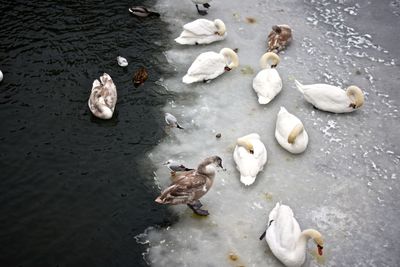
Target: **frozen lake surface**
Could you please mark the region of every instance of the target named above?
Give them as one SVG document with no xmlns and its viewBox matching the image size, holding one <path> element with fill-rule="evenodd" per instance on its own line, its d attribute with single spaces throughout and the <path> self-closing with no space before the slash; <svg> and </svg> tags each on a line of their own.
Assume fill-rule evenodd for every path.
<svg viewBox="0 0 400 267">
<path fill-rule="evenodd" d="M 223 19 L 229 32 L 226 40 L 204 46 L 182 46 L 175 44 L 165 54 L 175 74 L 158 81 L 169 91 L 177 94 L 175 100 L 168 102 L 164 109 L 177 117 L 185 130 L 174 129 L 148 156 L 157 168 L 154 180 L 163 190 L 170 182 L 169 173 L 161 164 L 170 158 L 179 161 L 192 168 L 207 156 L 220 155 L 227 171 L 217 173 L 213 187 L 202 201 L 210 216 L 203 218 L 196 217 L 185 205 L 170 207 L 179 219 L 168 227 L 151 227 L 141 235 L 137 236 L 138 242 L 149 244 L 144 256 L 152 266 L 282 266 L 271 253 L 265 241 L 257 239 L 265 228 L 268 214 L 278 201 L 291 206 L 302 229 L 315 228 L 323 234 L 325 240 L 324 257 L 316 256 L 316 246 L 309 241 L 305 266 L 397 266 L 400 261 L 399 220 L 400 216 L 399 193 L 399 169 L 400 153 L 397 135 L 400 131 L 398 104 L 400 94 L 398 90 L 399 79 L 400 1 L 339 0 L 335 1 L 237 1 L 213 1 L 207 19 Z M 294 40 L 287 50 L 280 54 L 281 62 L 277 68 L 283 81 L 283 91 L 268 105 L 259 105 L 251 85 L 253 77 L 259 70 L 258 60 L 266 50 L 266 37 L 274 24 L 289 24 L 293 29 Z M 365 105 L 351 114 L 332 114 L 313 109 L 295 88 L 294 78 L 305 84 L 326 83 L 346 87 L 354 83 L 365 91 Z M 239 48 L 240 67 L 208 83 L 185 85 L 180 81 L 196 56 L 205 51 L 219 51 L 222 47 Z M 240 182 L 232 155 L 236 138 L 257 131 L 268 150 L 268 162 L 252 186 L 244 187 Z M 279 146 L 274 136 L 276 115 L 281 105 L 301 119 L 309 135 L 309 146 L 303 154 L 292 155 Z M 199 17 L 190 1 L 183 1 L 178 5 L 172 0 L 158 2 L 156 7 L 170 26 L 171 42 L 180 34 L 182 25 Z M 216 133 L 223 135 L 220 139 L 215 138 Z M 231 254 L 238 256 L 233 260 Z"/>
</svg>

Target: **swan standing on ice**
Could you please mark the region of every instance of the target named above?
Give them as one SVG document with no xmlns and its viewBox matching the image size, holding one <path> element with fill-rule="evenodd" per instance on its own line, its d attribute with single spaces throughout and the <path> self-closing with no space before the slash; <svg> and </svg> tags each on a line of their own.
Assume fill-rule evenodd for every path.
<svg viewBox="0 0 400 267">
<path fill-rule="evenodd" d="M 225 25 L 223 21 L 219 19 L 212 21 L 205 19 L 198 19 L 194 21 L 189 23 L 188 23 L 183 26 L 183 30 L 179 37 L 174 40 L 178 43 L 185 45 L 189 45 L 208 44 L 217 41 L 223 40 L 227 37 L 226 29 Z"/>
<path fill-rule="evenodd" d="M 207 10 L 210 6 L 209 3 L 213 0 L 191 0 L 195 5 L 197 10 L 200 15 L 206 15 L 207 13 L 207 11 L 205 10 L 200 10 L 198 6 L 199 5 L 203 5 Z"/>
<path fill-rule="evenodd" d="M 162 191 L 161 195 L 154 201 L 161 204 L 170 204 L 174 205 L 179 204 L 187 204 L 197 215 L 205 216 L 209 215 L 209 211 L 201 209 L 202 205 L 199 199 L 209 191 L 213 183 L 215 175 L 216 167 L 222 168 L 222 159 L 216 155 L 205 159 L 198 165 L 197 170 L 187 171 L 183 172 L 174 177 L 172 183 L 169 187 Z"/>
<path fill-rule="evenodd" d="M 295 80 L 296 85 L 298 89 L 304 96 L 304 98 L 316 108 L 322 110 L 334 113 L 344 113 L 351 112 L 359 108 L 363 105 L 364 101 L 364 95 L 362 91 L 359 87 L 353 85 L 348 87 L 346 91 L 338 87 L 326 84 L 316 84 L 304 85 L 299 82 Z"/>
<path fill-rule="evenodd" d="M 297 117 L 290 113 L 283 107 L 281 107 L 277 117 L 275 133 L 275 136 L 278 142 L 283 148 L 292 153 L 296 154 L 301 153 L 306 149 L 308 142 L 308 135 L 304 127 L 302 122 Z"/>
<path fill-rule="evenodd" d="M 313 229 L 309 229 L 302 231 L 297 221 L 294 217 L 293 212 L 289 206 L 283 205 L 277 203 L 273 210 L 269 213 L 268 227 L 265 232 L 261 235 L 260 240 L 266 237 L 266 240 L 272 252 L 285 266 L 292 267 L 299 267 L 305 262 L 307 243 L 310 238 L 317 244 L 318 252 L 320 256 L 323 254 L 323 246 L 324 244 L 322 236 L 319 232 Z"/>
<path fill-rule="evenodd" d="M 253 133 L 237 139 L 237 144 L 233 153 L 234 160 L 240 173 L 240 181 L 247 186 L 253 184 L 255 180 L 257 175 L 263 168 L 263 167 L 267 161 L 267 152 L 264 144 L 261 142 L 259 134 Z"/>
<path fill-rule="evenodd" d="M 118 65 L 122 67 L 124 67 L 128 66 L 128 62 L 126 58 L 119 56 L 117 58 Z"/>
<path fill-rule="evenodd" d="M 227 71 L 228 71 L 239 66 L 239 60 L 237 55 L 232 49 L 228 48 L 224 48 L 218 53 L 212 51 L 203 53 L 198 56 L 192 64 L 188 70 L 186 75 L 182 79 L 183 83 L 189 84 L 191 83 L 210 80 L 215 78 Z"/>
<path fill-rule="evenodd" d="M 111 78 L 106 72 L 100 77 L 100 81 L 96 79 L 93 83 L 91 93 L 88 101 L 88 105 L 93 115 L 101 119 L 110 119 L 113 115 L 113 114 L 117 100 L 117 94 L 116 87 Z"/>
<path fill-rule="evenodd" d="M 258 102 L 261 104 L 267 104 L 281 91 L 282 87 L 282 81 L 279 74 L 275 68 L 279 64 L 280 60 L 278 55 L 272 52 L 267 52 L 261 57 L 260 62 L 260 66 L 264 69 L 260 71 L 253 80 L 253 88 L 258 96 Z"/>
</svg>

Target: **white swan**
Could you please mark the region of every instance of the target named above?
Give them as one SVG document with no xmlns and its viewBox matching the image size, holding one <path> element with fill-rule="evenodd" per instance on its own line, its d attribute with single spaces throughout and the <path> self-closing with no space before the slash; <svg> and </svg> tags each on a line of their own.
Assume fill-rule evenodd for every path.
<svg viewBox="0 0 400 267">
<path fill-rule="evenodd" d="M 260 61 L 260 65 L 263 69 L 256 76 L 253 80 L 253 88 L 258 96 L 258 102 L 261 104 L 267 104 L 281 91 L 282 87 L 282 81 L 279 74 L 275 68 L 279 64 L 280 60 L 278 55 L 272 52 L 267 52 L 261 57 Z"/>
<path fill-rule="evenodd" d="M 207 44 L 225 39 L 227 35 L 225 25 L 223 21 L 219 19 L 212 21 L 205 19 L 198 19 L 194 21 L 189 23 L 188 23 L 183 26 L 183 30 L 179 37 L 174 40 L 179 44 L 188 45 Z"/>
<path fill-rule="evenodd" d="M 0 83 L 3 79 L 3 74 L 1 70 L 0 71 Z"/>
<path fill-rule="evenodd" d="M 241 176 L 240 181 L 247 186 L 253 184 L 255 180 L 257 175 L 263 168 L 263 167 L 267 161 L 267 152 L 265 147 L 263 143 L 261 142 L 260 137 L 257 133 L 253 133 L 237 139 L 237 144 L 233 153 L 234 160 L 236 164 Z"/>
<path fill-rule="evenodd" d="M 99 118 L 104 119 L 110 119 L 113 115 L 113 114 L 117 100 L 117 94 L 116 87 L 111 78 L 106 72 L 100 77 L 100 81 L 96 79 L 93 83 L 91 93 L 88 101 L 88 105 L 93 115 Z"/>
<path fill-rule="evenodd" d="M 275 136 L 279 144 L 288 151 L 295 154 L 302 153 L 306 149 L 308 142 L 308 135 L 301 121 L 297 117 L 290 113 L 283 107 L 281 107 L 277 117 L 275 133 Z"/>
<path fill-rule="evenodd" d="M 183 77 L 182 81 L 187 84 L 201 81 L 205 81 L 213 79 L 217 77 L 225 72 L 230 70 L 239 66 L 239 60 L 237 55 L 232 49 L 228 48 L 224 48 L 218 53 L 212 51 L 203 53 L 198 56 L 194 61 L 188 70 L 186 75 Z"/>
<path fill-rule="evenodd" d="M 304 96 L 304 98 L 316 108 L 326 111 L 334 113 L 344 113 L 351 112 L 359 108 L 363 105 L 364 101 L 364 97 L 363 93 L 359 87 L 353 85 L 348 87 L 346 91 L 338 87 L 326 84 L 316 84 L 304 85 L 299 82 L 295 80 L 296 85 L 298 89 Z"/>
<path fill-rule="evenodd" d="M 285 266 L 292 267 L 299 267 L 305 262 L 307 242 L 311 237 L 317 245 L 319 255 L 323 255 L 323 247 L 324 243 L 321 234 L 317 231 L 313 229 L 309 229 L 302 231 L 297 221 L 294 217 L 293 212 L 289 206 L 282 205 L 278 202 L 269 215 L 268 227 L 266 231 L 260 238 L 261 240 L 266 235 L 266 240 L 272 252 Z"/>
</svg>

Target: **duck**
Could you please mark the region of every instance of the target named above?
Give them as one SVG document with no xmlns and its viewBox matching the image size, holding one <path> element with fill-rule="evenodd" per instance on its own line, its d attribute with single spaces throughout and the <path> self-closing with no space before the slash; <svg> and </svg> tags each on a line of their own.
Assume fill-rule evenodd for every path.
<svg viewBox="0 0 400 267">
<path fill-rule="evenodd" d="M 302 85 L 299 81 L 295 80 L 296 87 L 304 96 L 305 100 L 312 104 L 314 108 L 325 111 L 333 113 L 345 113 L 352 112 L 360 108 L 364 103 L 364 95 L 362 90 L 358 87 L 354 85 L 349 86 L 345 91 L 339 87 L 327 84 L 318 84 Z"/>
<path fill-rule="evenodd" d="M 128 66 L 128 62 L 126 58 L 119 56 L 117 58 L 118 65 L 122 67 L 124 67 Z"/>
<path fill-rule="evenodd" d="M 236 53 L 232 49 L 228 48 L 224 48 L 218 53 L 212 51 L 201 53 L 194 61 L 188 70 L 186 75 L 182 79 L 183 83 L 189 84 L 202 81 L 203 82 L 213 79 L 224 73 L 233 69 L 239 66 L 239 59 Z"/>
<path fill-rule="evenodd" d="M 179 37 L 175 39 L 175 42 L 185 45 L 189 45 L 208 44 L 217 41 L 223 40 L 227 37 L 226 28 L 224 23 L 221 19 L 216 19 L 213 21 L 205 19 L 198 19 L 184 25 L 183 30 Z"/>
<path fill-rule="evenodd" d="M 262 69 L 258 73 L 253 80 L 253 90 L 257 93 L 258 99 L 259 104 L 267 104 L 278 94 L 279 94 L 282 88 L 282 81 L 280 76 L 276 68 L 280 61 L 280 59 L 278 55 L 272 52 L 266 52 L 260 59 L 260 65 Z"/>
<path fill-rule="evenodd" d="M 148 78 L 148 73 L 146 69 L 147 68 L 142 67 L 136 71 L 133 76 L 132 80 L 135 88 L 136 88 L 143 84 Z"/>
<path fill-rule="evenodd" d="M 198 166 L 196 170 L 194 170 L 183 172 L 173 179 L 171 185 L 162 191 L 160 195 L 154 201 L 160 204 L 169 204 L 174 205 L 181 204 L 185 204 L 196 214 L 202 216 L 208 216 L 209 212 L 205 209 L 201 209 L 202 205 L 199 199 L 206 194 L 213 185 L 216 169 L 218 167 L 222 169 L 222 159 L 218 156 L 212 156 L 203 160 Z"/>
<path fill-rule="evenodd" d="M 308 135 L 301 120 L 294 115 L 288 112 L 285 107 L 280 107 L 280 110 L 277 115 L 275 134 L 275 138 L 282 147 L 291 153 L 296 154 L 304 152 L 307 147 L 308 143 Z"/>
<path fill-rule="evenodd" d="M 264 145 L 260 139 L 260 136 L 256 133 L 252 133 L 237 139 L 236 146 L 233 153 L 233 157 L 237 168 L 240 173 L 240 180 L 244 185 L 248 186 L 254 183 L 256 179 L 257 174 L 262 170 L 264 166 L 267 161 L 267 151 Z"/>
<path fill-rule="evenodd" d="M 92 87 L 91 93 L 89 98 L 88 103 L 89 108 L 93 115 L 101 119 L 111 119 L 113 115 L 115 107 L 117 100 L 117 94 L 116 87 L 113 81 L 110 76 L 105 72 L 100 78 L 100 82 L 98 79 L 94 80 Z"/>
<path fill-rule="evenodd" d="M 198 6 L 199 5 L 204 5 L 202 6 L 206 8 L 206 9 L 210 8 L 210 4 L 209 3 L 213 0 L 191 0 L 195 5 L 197 10 L 200 15 L 206 15 L 208 14 L 207 10 L 200 10 Z"/>
<path fill-rule="evenodd" d="M 265 238 L 273 254 L 287 267 L 299 267 L 305 262 L 307 243 L 309 239 L 313 239 L 317 246 L 318 254 L 322 257 L 323 253 L 324 242 L 321 233 L 314 229 L 308 229 L 301 231 L 299 224 L 295 218 L 292 210 L 289 206 L 277 203 L 269 215 L 268 226 L 259 239 L 261 240 Z"/>
<path fill-rule="evenodd" d="M 167 125 L 173 128 L 184 129 L 182 126 L 180 126 L 175 116 L 169 113 L 165 113 L 165 120 Z"/>
<path fill-rule="evenodd" d="M 276 25 L 272 26 L 272 31 L 269 33 L 268 38 L 268 47 L 267 51 L 269 52 L 273 52 L 278 53 L 283 50 L 288 46 L 292 39 L 292 29 L 287 25 L 284 24 L 280 25 Z"/>
<path fill-rule="evenodd" d="M 152 11 L 149 11 L 146 7 L 142 6 L 133 6 L 129 8 L 129 12 L 130 12 L 134 15 L 140 17 L 147 17 L 151 16 L 160 17 L 160 14 L 156 12 Z"/>
<path fill-rule="evenodd" d="M 3 74 L 1 70 L 0 71 L 0 83 L 3 79 Z"/>
</svg>

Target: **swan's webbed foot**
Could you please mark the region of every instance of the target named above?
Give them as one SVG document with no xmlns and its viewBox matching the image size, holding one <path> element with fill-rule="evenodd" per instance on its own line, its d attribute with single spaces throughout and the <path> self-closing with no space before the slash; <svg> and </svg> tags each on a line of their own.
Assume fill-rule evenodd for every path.
<svg viewBox="0 0 400 267">
<path fill-rule="evenodd" d="M 207 15 L 208 14 L 206 10 L 201 10 L 199 9 L 197 4 L 196 3 L 196 8 L 199 14 L 205 16 L 203 15 Z"/>
<path fill-rule="evenodd" d="M 208 216 L 209 214 L 210 213 L 206 210 L 201 209 L 202 205 L 200 201 L 197 201 L 193 204 L 187 204 L 190 209 L 192 209 L 192 211 L 196 214 L 200 216 Z"/>
<path fill-rule="evenodd" d="M 206 3 L 202 5 L 206 8 L 210 8 L 210 4 Z"/>
</svg>

